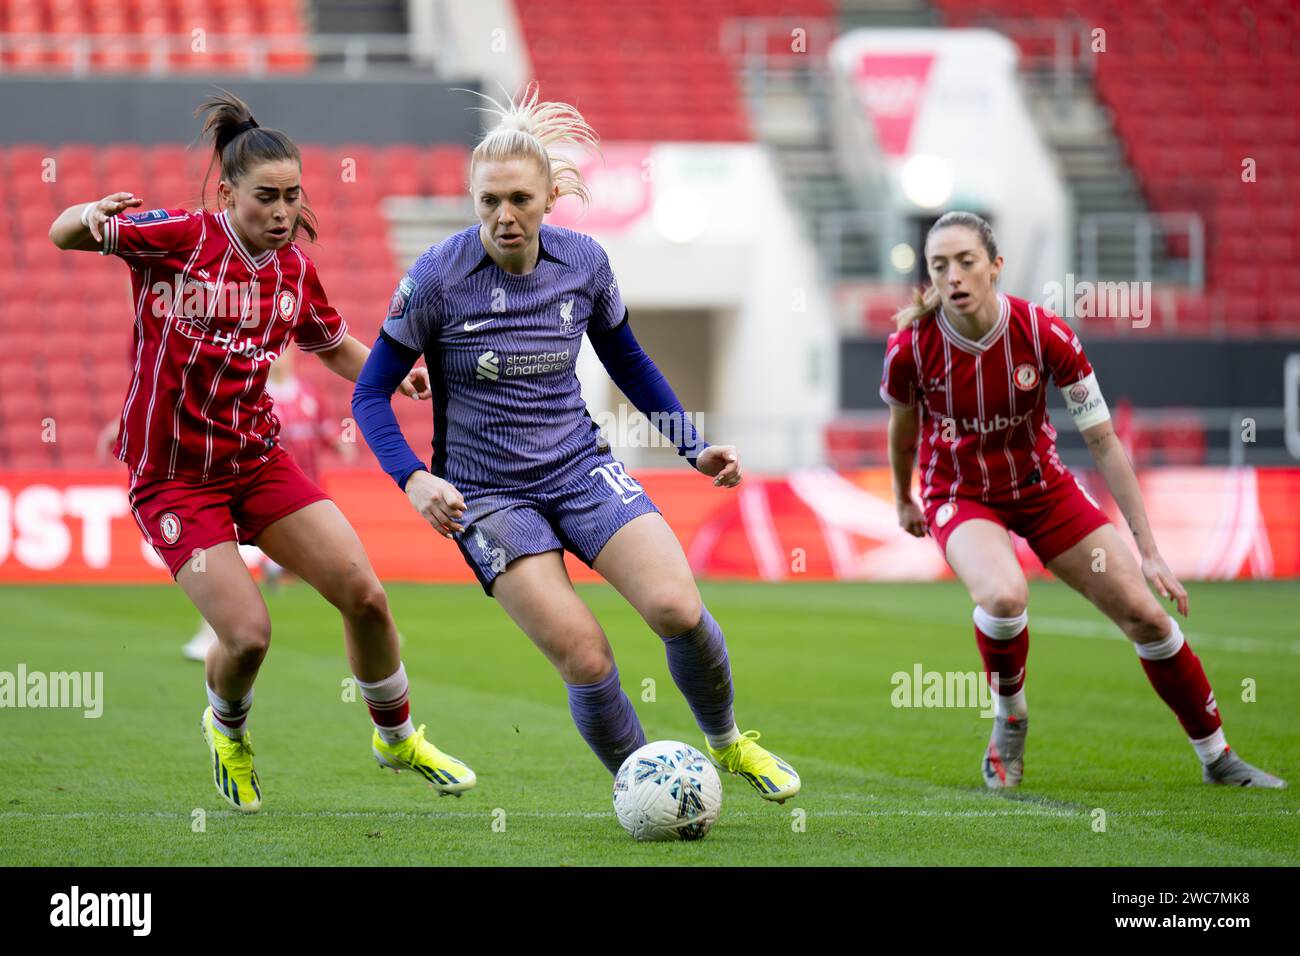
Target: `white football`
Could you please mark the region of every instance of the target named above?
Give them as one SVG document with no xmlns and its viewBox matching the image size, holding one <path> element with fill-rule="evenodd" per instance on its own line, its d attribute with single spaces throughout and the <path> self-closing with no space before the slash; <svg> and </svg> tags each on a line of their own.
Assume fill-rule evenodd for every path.
<svg viewBox="0 0 1300 956">
<path fill-rule="evenodd" d="M 703 838 L 717 819 L 722 801 L 722 788 L 717 772 L 704 754 L 692 746 L 678 741 L 667 740 L 650 743 L 633 752 L 623 763 L 615 777 L 613 792 L 614 807 L 620 823 L 637 841 L 697 840 Z"/>
</svg>

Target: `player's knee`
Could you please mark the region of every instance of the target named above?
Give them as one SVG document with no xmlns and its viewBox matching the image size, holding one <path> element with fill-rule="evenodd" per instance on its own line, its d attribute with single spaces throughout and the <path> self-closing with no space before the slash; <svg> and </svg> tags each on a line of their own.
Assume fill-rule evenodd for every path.
<svg viewBox="0 0 1300 956">
<path fill-rule="evenodd" d="M 1027 584 L 1022 580 L 996 582 L 991 586 L 983 588 L 975 595 L 976 603 L 989 614 L 995 617 L 1017 617 L 1025 611 L 1028 597 Z"/>
<path fill-rule="evenodd" d="M 662 637 L 672 637 L 689 631 L 699 623 L 703 608 L 701 599 L 694 587 L 687 589 L 674 588 L 670 590 L 666 589 L 653 596 L 645 610 L 645 617 L 652 630 Z"/>
<path fill-rule="evenodd" d="M 390 613 L 386 593 L 377 578 L 371 575 L 357 577 L 349 582 L 340 609 L 347 618 L 354 622 L 369 624 L 379 624 L 388 620 Z"/>
<path fill-rule="evenodd" d="M 269 618 L 251 618 L 241 621 L 234 622 L 218 632 L 221 643 L 227 652 L 241 668 L 257 667 L 262 662 L 269 648 L 271 629 Z"/>
<path fill-rule="evenodd" d="M 1168 615 L 1161 606 L 1153 600 L 1132 602 L 1125 609 L 1120 625 L 1125 634 L 1132 640 L 1139 643 L 1147 643 L 1162 640 L 1168 636 L 1169 624 Z"/>
<path fill-rule="evenodd" d="M 563 679 L 569 684 L 580 685 L 597 683 L 609 675 L 614 666 L 612 654 L 607 645 L 603 647 L 588 647 L 575 650 L 565 656 L 561 670 Z"/>
</svg>

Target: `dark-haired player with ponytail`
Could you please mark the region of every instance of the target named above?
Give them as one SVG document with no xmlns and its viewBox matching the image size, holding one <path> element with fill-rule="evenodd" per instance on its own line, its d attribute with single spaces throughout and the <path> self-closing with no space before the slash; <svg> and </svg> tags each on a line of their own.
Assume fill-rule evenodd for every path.
<svg viewBox="0 0 1300 956">
<path fill-rule="evenodd" d="M 285 133 L 258 126 L 246 104 L 227 92 L 208 98 L 199 109 L 220 175 L 215 210 L 162 209 L 126 214 L 143 200 L 123 191 L 64 210 L 49 231 L 58 248 L 118 255 L 131 269 L 135 313 L 132 379 L 125 399 L 114 454 L 130 467 L 130 502 L 141 531 L 219 639 L 205 659 L 208 705 L 201 722 L 217 791 L 237 810 L 255 813 L 263 800 L 247 725 L 253 684 L 269 645 L 271 626 L 266 606 L 238 551 L 237 543 L 255 543 L 269 557 L 314 587 L 342 613 L 348 660 L 373 718 L 372 753 L 382 766 L 418 771 L 441 793 L 459 794 L 476 783 L 470 768 L 435 748 L 409 718 L 408 684 L 386 595 L 353 528 L 328 496 L 302 472 L 278 441 L 279 426 L 266 386 L 270 364 L 291 345 L 316 354 L 332 372 L 354 382 L 369 354 L 329 303 L 314 266 L 295 242 L 299 232 L 315 238 L 314 218 L 303 198 L 300 151 Z M 405 377 L 400 390 L 409 397 L 429 397 L 427 374 L 422 368 Z"/>
<path fill-rule="evenodd" d="M 888 341 L 880 395 L 891 407 L 888 444 L 901 526 L 916 537 L 930 533 L 973 599 L 976 638 L 996 700 L 994 728 L 981 765 L 986 786 L 996 789 L 1020 785 L 1028 721 L 1024 689 L 1028 642 L 1027 585 L 1007 532 L 1022 535 L 1045 566 L 1106 614 L 1129 638 L 1154 689 L 1176 715 L 1200 759 L 1206 783 L 1278 788 L 1285 782 L 1246 763 L 1227 746 L 1210 683 L 1177 624 L 1146 587 L 1148 582 L 1187 615 L 1187 594 L 1158 551 L 1130 462 L 1113 430 L 1095 374 L 1074 331 L 1058 317 L 1028 301 L 999 293 L 995 284 L 1003 264 L 990 224 L 971 213 L 947 212 L 926 236 L 925 259 L 932 286 L 898 317 L 898 330 Z M 1058 458 L 1044 400 L 1049 379 L 1063 393 L 1071 416 L 1134 535 L 1142 559 L 1140 566 L 1109 520 Z M 918 504 L 910 491 L 919 442 L 922 502 Z"/>
</svg>

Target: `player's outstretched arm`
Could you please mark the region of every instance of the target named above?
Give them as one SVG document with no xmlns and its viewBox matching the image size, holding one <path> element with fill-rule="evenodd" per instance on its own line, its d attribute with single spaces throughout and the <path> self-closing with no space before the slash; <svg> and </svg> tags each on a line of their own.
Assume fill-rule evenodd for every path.
<svg viewBox="0 0 1300 956">
<path fill-rule="evenodd" d="M 913 405 L 905 407 L 891 404 L 888 432 L 889 460 L 893 477 L 893 485 L 900 526 L 915 537 L 922 537 L 927 533 L 922 510 L 912 495 L 911 489 L 920 425 L 917 406 Z"/>
<path fill-rule="evenodd" d="M 627 319 L 610 331 L 587 331 L 595 352 L 614 382 L 643 414 L 647 416 L 676 447 L 692 466 L 716 479 L 715 484 L 734 485 L 740 480 L 739 462 L 734 446 L 722 446 L 712 454 L 705 454 L 711 447 L 698 434 L 680 402 L 661 372 L 633 335 Z"/>
<path fill-rule="evenodd" d="M 355 383 L 370 354 L 371 350 L 350 335 L 346 335 L 341 343 L 333 349 L 321 351 L 316 353 L 329 370 L 351 382 Z M 410 368 L 397 387 L 405 396 L 419 400 L 428 400 L 432 394 L 427 369 L 422 368 Z"/>
<path fill-rule="evenodd" d="M 49 238 L 61 250 L 99 251 L 103 244 L 103 226 L 105 222 L 129 208 L 141 206 L 144 201 L 128 192 L 118 192 L 92 202 L 77 204 L 67 208 L 56 219 L 49 230 Z"/>
<path fill-rule="evenodd" d="M 357 377 L 351 404 L 354 417 L 368 445 L 384 469 L 405 492 L 418 513 L 446 538 L 464 529 L 459 522 L 465 511 L 464 499 L 451 484 L 431 474 L 404 438 L 391 406 L 391 396 L 408 378 L 419 353 L 392 345 L 382 334 L 369 353 Z"/>
<path fill-rule="evenodd" d="M 1188 599 L 1186 591 L 1161 556 L 1149 523 L 1134 470 L 1121 443 L 1115 434 L 1111 422 L 1106 421 L 1081 429 L 1094 462 L 1125 518 L 1138 546 L 1144 576 L 1163 598 L 1175 601 L 1179 612 L 1185 617 L 1188 612 Z"/>
</svg>

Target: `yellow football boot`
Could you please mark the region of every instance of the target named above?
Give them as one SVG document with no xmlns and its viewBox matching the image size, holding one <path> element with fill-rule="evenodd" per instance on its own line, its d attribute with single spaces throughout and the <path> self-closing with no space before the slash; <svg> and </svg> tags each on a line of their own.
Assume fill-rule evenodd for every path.
<svg viewBox="0 0 1300 956">
<path fill-rule="evenodd" d="M 411 770 L 419 773 L 429 781 L 430 786 L 439 791 L 440 795 L 460 795 L 476 785 L 476 774 L 459 760 L 442 752 L 425 738 L 426 725 L 421 724 L 415 734 L 396 744 L 387 744 L 376 729 L 372 738 L 372 751 L 379 765 L 396 771 Z"/>
<path fill-rule="evenodd" d="M 246 813 L 255 813 L 260 809 L 261 803 L 260 785 L 253 765 L 253 752 L 248 731 L 240 738 L 229 738 L 214 726 L 212 709 L 209 705 L 202 714 L 201 725 L 202 734 L 210 749 L 215 786 L 219 794 L 236 810 Z"/>
<path fill-rule="evenodd" d="M 738 742 L 717 751 L 706 743 L 707 752 L 712 762 L 719 768 L 738 775 L 750 783 L 764 799 L 780 803 L 798 794 L 801 786 L 800 776 L 787 762 L 758 745 L 756 741 L 761 737 L 758 731 L 746 731 Z"/>
</svg>

